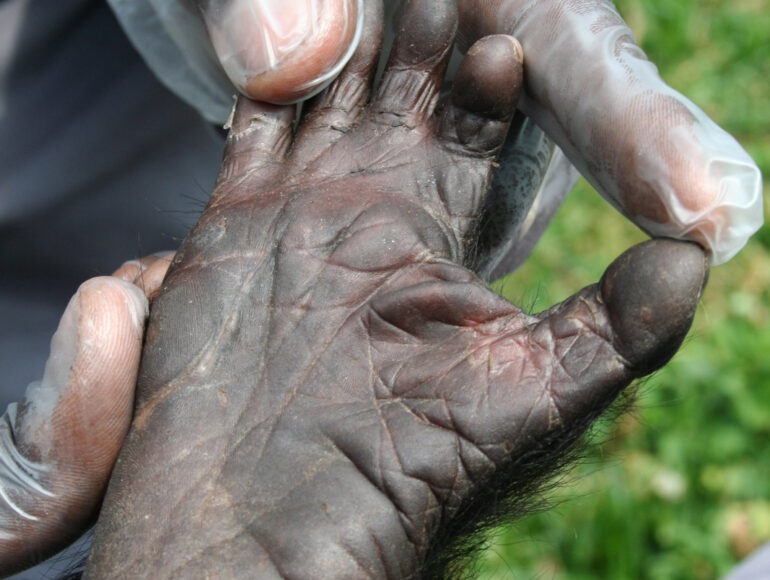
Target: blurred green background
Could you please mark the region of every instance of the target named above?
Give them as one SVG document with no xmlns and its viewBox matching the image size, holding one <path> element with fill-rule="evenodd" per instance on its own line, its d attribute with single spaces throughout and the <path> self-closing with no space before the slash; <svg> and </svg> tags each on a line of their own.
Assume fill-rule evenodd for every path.
<svg viewBox="0 0 770 580">
<path fill-rule="evenodd" d="M 614 423 L 600 424 L 586 460 L 572 470 L 563 486 L 550 495 L 554 507 L 495 532 L 492 546 L 479 557 L 481 578 L 636 579 L 718 578 L 770 537 L 770 229 L 766 225 L 735 260 L 714 269 L 690 337 L 674 360 L 641 387 L 635 410 Z M 617 5 L 666 81 L 690 97 L 749 150 L 767 178 L 770 174 L 770 0 L 618 0 Z M 510 300 L 538 312 L 597 279 L 616 255 L 646 237 L 613 211 L 584 181 L 573 192 L 526 266 L 496 285 Z M 769 218 L 770 188 L 764 184 L 765 220 Z"/>
</svg>

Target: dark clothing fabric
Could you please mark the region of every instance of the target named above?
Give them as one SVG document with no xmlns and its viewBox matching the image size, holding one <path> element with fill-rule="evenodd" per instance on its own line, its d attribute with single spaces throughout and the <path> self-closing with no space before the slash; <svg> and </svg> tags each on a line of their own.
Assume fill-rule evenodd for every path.
<svg viewBox="0 0 770 580">
<path fill-rule="evenodd" d="M 50 339 L 65 305 L 80 283 L 91 277 L 110 273 L 126 259 L 176 247 L 200 210 L 212 186 L 221 157 L 222 139 L 213 128 L 158 83 L 129 44 L 107 5 L 101 0 L 4 0 L 0 7 L 0 37 L 14 36 L 15 41 L 0 58 L 0 321 L 0 366 L 3 370 L 0 407 L 21 397 L 27 384 L 41 377 Z M 5 19 L 11 7 L 21 12 Z M 4 30 L 15 23 L 17 31 Z"/>
<path fill-rule="evenodd" d="M 51 338 L 66 304 L 80 283 L 93 276 L 109 274 L 125 260 L 164 250 L 175 249 L 201 210 L 216 177 L 224 139 L 195 112 L 167 91 L 156 79 L 136 53 L 103 0 L 0 0 L 0 322 L 0 408 L 22 398 L 27 384 L 41 378 Z M 56 577 L 65 563 L 46 563 L 17 577 L 31 580 Z"/>
</svg>

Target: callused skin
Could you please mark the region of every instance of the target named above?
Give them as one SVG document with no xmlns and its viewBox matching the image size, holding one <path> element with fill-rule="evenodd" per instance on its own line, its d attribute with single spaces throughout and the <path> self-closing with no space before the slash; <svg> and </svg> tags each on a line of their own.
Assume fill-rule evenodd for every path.
<svg viewBox="0 0 770 580">
<path fill-rule="evenodd" d="M 530 317 L 500 298 L 463 265 L 471 254 L 495 159 L 513 114 L 522 76 L 522 49 L 508 36 L 489 37 L 473 46 L 458 74 L 453 95 L 441 112 L 434 114 L 442 74 L 458 22 L 452 0 L 415 0 L 409 4 L 382 86 L 368 107 L 368 88 L 381 37 L 381 5 L 370 1 L 365 40 L 340 79 L 312 104 L 306 119 L 292 138 L 293 110 L 239 101 L 219 183 L 203 216 L 183 244 L 152 310 L 141 369 L 135 419 L 108 490 L 87 572 L 88 577 L 416 578 L 434 540 L 464 505 L 524 457 L 536 456 L 546 440 L 568 439 L 633 379 L 667 362 L 688 331 L 707 273 L 707 261 L 697 245 L 670 241 L 651 242 L 626 253 L 601 281 L 549 312 Z"/>
</svg>

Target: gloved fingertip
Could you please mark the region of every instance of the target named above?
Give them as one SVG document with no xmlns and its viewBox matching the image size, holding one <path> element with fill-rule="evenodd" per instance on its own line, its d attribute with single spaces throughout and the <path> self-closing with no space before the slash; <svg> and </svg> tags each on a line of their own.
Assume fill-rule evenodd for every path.
<svg viewBox="0 0 770 580">
<path fill-rule="evenodd" d="M 47 392 L 67 383 L 70 378 L 71 370 L 75 362 L 79 350 L 80 338 L 81 286 L 69 302 L 61 318 L 58 326 L 51 340 L 49 357 L 46 363 L 42 381 L 32 384 L 27 391 L 27 399 L 32 398 L 40 402 L 48 397 L 43 396 L 42 391 Z M 41 391 L 33 397 L 29 391 Z"/>
<path fill-rule="evenodd" d="M 25 396 L 23 437 L 37 449 L 41 457 L 48 458 L 62 453 L 61 440 L 57 439 L 57 429 L 63 429 L 73 421 L 84 421 L 97 403 L 92 390 L 105 388 L 114 392 L 110 397 L 114 404 L 119 404 L 118 397 L 124 391 L 121 380 L 135 372 L 140 355 L 144 327 L 149 311 L 148 301 L 143 291 L 132 283 L 113 277 L 97 277 L 84 282 L 71 300 L 52 339 L 50 353 L 42 379 L 29 385 Z M 82 400 L 91 400 L 90 406 L 83 407 Z"/>
<path fill-rule="evenodd" d="M 147 318 L 149 314 L 149 303 L 146 294 L 141 288 L 134 284 L 125 280 L 109 277 L 102 279 L 95 279 L 101 281 L 105 284 L 115 285 L 124 293 L 125 299 L 125 307 L 133 323 L 134 327 L 138 332 L 142 333 Z"/>
<path fill-rule="evenodd" d="M 704 201 L 700 207 L 684 208 L 682 203 L 675 205 L 678 211 L 672 211 L 672 218 L 685 233 L 684 237 L 695 240 L 707 248 L 712 265 L 719 265 L 727 262 L 743 249 L 754 234 L 758 232 L 764 223 L 762 177 L 760 170 L 742 149 L 738 148 L 731 156 L 723 152 L 714 152 L 713 158 L 706 161 L 706 180 L 707 193 L 702 196 Z"/>
<path fill-rule="evenodd" d="M 215 51 L 228 77 L 239 90 L 252 99 L 277 104 L 287 104 L 308 98 L 322 89 L 340 72 L 352 55 L 359 41 L 363 24 L 363 0 L 211 0 L 203 10 L 204 19 Z"/>
<path fill-rule="evenodd" d="M 656 114 L 645 120 L 654 129 L 638 137 L 634 147 L 621 157 L 623 169 L 620 192 L 615 200 L 639 226 L 655 237 L 668 237 L 695 241 L 706 250 L 713 266 L 725 263 L 739 252 L 763 224 L 762 174 L 756 164 L 736 140 L 706 116 L 704 112 L 683 96 L 676 95 L 663 98 L 650 98 L 644 102 L 656 103 Z M 603 193 L 611 202 L 613 196 Z"/>
<path fill-rule="evenodd" d="M 41 457 L 47 458 L 53 450 L 53 436 L 51 432 L 51 418 L 61 400 L 63 393 L 72 380 L 73 371 L 81 349 L 82 310 L 81 305 L 83 290 L 90 281 L 81 285 L 68 303 L 51 340 L 49 355 L 45 365 L 42 378 L 29 384 L 26 390 L 24 400 L 23 427 L 20 431 L 20 438 L 24 444 L 33 446 Z"/>
<path fill-rule="evenodd" d="M 123 304 L 136 332 L 142 333 L 149 310 L 148 300 L 142 290 L 130 282 L 112 277 L 97 277 L 83 283 L 69 302 L 51 342 L 49 358 L 46 364 L 43 379 L 39 382 L 42 387 L 62 387 L 68 383 L 80 350 L 83 336 L 97 334 L 103 330 L 96 319 L 99 315 L 112 308 L 111 297 L 111 289 L 116 287 L 124 298 Z"/>
<path fill-rule="evenodd" d="M 134 281 L 147 267 L 147 264 L 142 262 L 141 260 L 128 260 L 121 265 L 112 275 L 112 276 L 125 281 L 130 282 Z"/>
</svg>

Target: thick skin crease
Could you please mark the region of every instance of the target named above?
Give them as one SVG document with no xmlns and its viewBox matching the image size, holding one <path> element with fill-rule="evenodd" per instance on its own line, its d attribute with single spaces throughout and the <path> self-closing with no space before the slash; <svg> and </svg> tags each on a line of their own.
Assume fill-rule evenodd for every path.
<svg viewBox="0 0 770 580">
<path fill-rule="evenodd" d="M 457 24 L 456 4 L 449 0 L 413 0 L 407 7 L 384 80 L 368 107 L 368 89 L 381 38 L 381 6 L 372 0 L 361 47 L 340 78 L 311 104 L 303 123 L 292 136 L 293 110 L 239 100 L 218 185 L 200 221 L 185 240 L 152 307 L 141 368 L 134 421 L 110 483 L 86 573 L 89 578 L 186 577 L 315 578 L 408 578 L 418 576 L 433 541 L 465 505 L 515 463 L 539 451 L 543 441 L 570 437 L 635 378 L 667 362 L 688 331 L 709 268 L 703 252 L 694 244 L 659 240 L 634 248 L 610 267 L 601 284 L 589 287 L 549 312 L 531 317 L 499 297 L 466 268 L 497 155 L 514 112 L 522 75 L 522 48 L 509 36 L 488 37 L 472 47 L 456 78 L 455 91 L 443 110 L 433 113 Z"/>
</svg>

